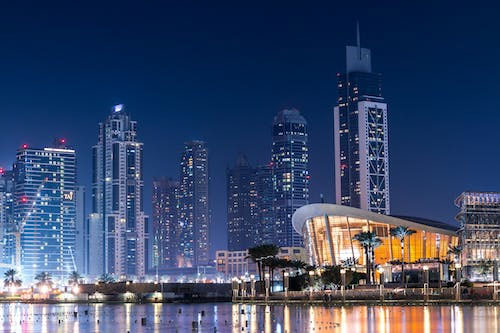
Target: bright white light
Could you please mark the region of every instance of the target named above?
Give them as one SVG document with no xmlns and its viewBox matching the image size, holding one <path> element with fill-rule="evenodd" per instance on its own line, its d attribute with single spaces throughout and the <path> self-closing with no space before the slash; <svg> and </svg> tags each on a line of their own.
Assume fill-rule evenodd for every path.
<svg viewBox="0 0 500 333">
<path fill-rule="evenodd" d="M 47 285 L 43 285 L 41 288 L 41 292 L 44 294 L 47 294 L 49 291 L 49 287 Z"/>
<path fill-rule="evenodd" d="M 9 288 L 11 293 L 14 294 L 16 293 L 17 289 L 17 287 L 15 286 L 10 286 L 10 288 Z"/>
<path fill-rule="evenodd" d="M 79 295 L 80 290 L 79 286 L 77 286 L 75 285 L 72 290 L 73 294 L 77 295 L 78 293 Z"/>
<path fill-rule="evenodd" d="M 114 112 L 118 112 L 122 111 L 123 107 L 123 104 L 118 104 L 114 106 Z"/>
</svg>

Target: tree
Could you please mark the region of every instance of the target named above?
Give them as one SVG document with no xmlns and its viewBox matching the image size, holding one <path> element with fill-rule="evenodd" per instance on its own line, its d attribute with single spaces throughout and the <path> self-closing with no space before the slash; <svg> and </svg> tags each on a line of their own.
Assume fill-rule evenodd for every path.
<svg viewBox="0 0 500 333">
<path fill-rule="evenodd" d="M 401 253 L 401 282 L 406 285 L 406 281 L 404 271 L 404 242 L 405 238 L 410 236 L 416 232 L 416 231 L 403 226 L 397 226 L 399 227 L 391 228 L 390 230 L 390 234 L 395 237 L 400 239 Z M 411 257 L 410 254 L 410 247 L 409 250 L 409 257 Z"/>
<path fill-rule="evenodd" d="M 44 271 L 39 273 L 35 276 L 35 280 L 39 281 L 37 283 L 38 286 L 43 285 L 52 285 L 52 281 L 51 274 L 47 272 Z"/>
<path fill-rule="evenodd" d="M 356 234 L 353 238 L 360 243 L 365 253 L 366 269 L 366 274 L 367 284 L 371 284 L 371 276 L 372 266 L 374 262 L 374 249 L 382 244 L 382 242 L 380 238 L 376 236 L 376 234 L 372 232 L 363 232 Z"/>
<path fill-rule="evenodd" d="M 457 246 L 453 246 L 449 247 L 448 252 L 448 254 L 453 255 L 453 260 L 455 263 L 460 262 L 461 262 L 461 256 L 461 254 L 463 250 L 462 246 L 458 245 Z M 456 259 L 460 259 L 460 260 L 458 260 Z"/>
<path fill-rule="evenodd" d="M 70 275 L 68 279 L 68 283 L 71 285 L 74 285 L 79 284 L 82 277 L 77 271 L 73 271 Z"/>
<path fill-rule="evenodd" d="M 108 273 L 104 273 L 99 277 L 98 281 L 102 283 L 111 283 L 115 282 L 115 281 L 114 277 L 110 274 Z"/>
<path fill-rule="evenodd" d="M 272 262 L 267 259 L 275 258 L 279 251 L 279 247 L 275 245 L 269 244 L 264 244 L 248 249 L 249 254 L 247 258 L 251 258 L 257 265 L 259 273 L 259 279 L 262 280 L 264 270 L 267 265 L 271 275 L 271 268 L 268 264 L 272 264 Z"/>
<path fill-rule="evenodd" d="M 4 274 L 5 277 L 4 282 L 4 286 L 7 287 L 13 287 L 11 286 L 19 287 L 22 285 L 22 281 L 21 280 L 16 278 L 17 272 L 15 269 L 8 269 Z"/>
</svg>

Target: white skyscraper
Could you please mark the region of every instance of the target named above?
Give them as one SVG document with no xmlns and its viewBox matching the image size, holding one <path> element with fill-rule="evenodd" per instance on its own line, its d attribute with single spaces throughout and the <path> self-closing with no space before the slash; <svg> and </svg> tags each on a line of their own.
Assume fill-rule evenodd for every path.
<svg viewBox="0 0 500 333">
<path fill-rule="evenodd" d="M 146 264 L 146 235 L 145 216 L 143 210 L 143 177 L 142 172 L 143 144 L 137 141 L 137 122 L 131 120 L 130 115 L 125 112 L 124 106 L 120 104 L 113 107 L 111 113 L 104 123 L 99 123 L 99 134 L 98 143 L 93 148 L 92 210 L 89 217 L 90 249 L 90 274 L 95 276 L 103 273 L 141 277 L 145 276 Z"/>
</svg>

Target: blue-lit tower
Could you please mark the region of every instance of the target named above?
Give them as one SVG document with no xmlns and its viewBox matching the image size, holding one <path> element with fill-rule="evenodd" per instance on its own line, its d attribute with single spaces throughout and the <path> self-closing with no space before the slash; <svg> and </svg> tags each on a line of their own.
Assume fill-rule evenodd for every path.
<svg viewBox="0 0 500 333">
<path fill-rule="evenodd" d="M 37 149 L 24 145 L 17 151 L 14 172 L 15 187 L 14 196 L 14 217 L 17 228 L 17 240 L 16 244 L 17 252 L 17 264 L 21 266 L 23 279 L 28 281 L 33 279 L 39 272 L 47 272 L 55 279 L 65 280 L 72 271 L 76 270 L 75 257 L 75 237 L 76 207 L 75 202 L 76 180 L 76 164 L 75 151 L 66 147 L 65 140 L 59 139 L 54 147 Z"/>
</svg>

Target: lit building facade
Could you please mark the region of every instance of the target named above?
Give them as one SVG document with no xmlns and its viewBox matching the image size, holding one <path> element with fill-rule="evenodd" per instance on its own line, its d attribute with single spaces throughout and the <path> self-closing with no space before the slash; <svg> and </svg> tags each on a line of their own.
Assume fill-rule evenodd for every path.
<svg viewBox="0 0 500 333">
<path fill-rule="evenodd" d="M 274 193 L 273 174 L 273 170 L 272 163 L 266 165 L 258 166 L 255 170 L 255 174 L 256 200 L 258 225 L 256 235 L 258 238 L 255 244 L 273 244 L 275 239 L 275 225 L 274 206 L 273 197 Z"/>
<path fill-rule="evenodd" d="M 40 149 L 30 148 L 26 145 L 17 151 L 14 169 L 15 190 L 14 201 L 14 217 L 17 228 L 16 249 L 16 261 L 20 260 L 20 264 L 24 280 L 31 281 L 39 272 L 48 272 L 55 279 L 65 280 L 73 270 L 77 269 L 75 262 L 76 208 L 76 159 L 74 150 L 66 148 L 63 138 L 55 148 L 46 148 Z"/>
<path fill-rule="evenodd" d="M 254 275 L 257 276 L 258 272 L 257 264 L 249 257 L 248 250 L 238 251 L 231 251 L 223 250 L 221 251 L 216 251 L 216 268 L 218 272 L 224 274 L 225 278 L 229 279 L 233 277 L 237 277 Z M 307 254 L 305 249 L 301 247 L 281 247 L 276 258 L 283 259 L 307 262 Z M 276 270 L 276 275 L 279 276 L 282 274 L 280 270 Z"/>
<path fill-rule="evenodd" d="M 162 179 L 157 179 L 153 181 L 153 198 L 152 202 L 153 208 L 152 218 L 153 228 L 153 267 L 160 269 L 178 267 L 179 245 L 178 239 L 180 232 L 178 217 L 179 201 L 179 182 L 164 178 Z"/>
<path fill-rule="evenodd" d="M 179 225 L 180 229 L 179 240 L 179 254 L 178 267 L 191 267 L 208 265 L 210 261 L 210 249 L 209 232 L 210 224 L 209 191 L 208 150 L 204 141 L 195 141 L 185 142 L 185 148 L 181 158 L 180 168 L 179 203 Z"/>
<path fill-rule="evenodd" d="M 85 196 L 86 194 L 84 186 L 78 186 L 75 193 L 76 213 L 76 226 L 75 249 L 75 259 L 77 270 L 80 274 L 85 275 L 88 273 L 88 262 L 89 246 L 88 242 L 89 238 L 88 225 L 88 221 L 86 213 L 86 203 Z"/>
<path fill-rule="evenodd" d="M 496 279 L 498 282 L 498 260 L 500 260 L 500 193 L 496 192 L 464 192 L 456 199 L 455 204 L 460 210 L 455 219 L 460 223 L 459 234 L 462 248 L 461 259 L 465 275 L 472 280 L 489 280 L 493 278 L 492 274 L 496 274 Z M 484 266 L 485 263 L 491 263 L 492 267 Z"/>
<path fill-rule="evenodd" d="M 302 237 L 292 228 L 292 216 L 295 210 L 307 204 L 309 199 L 308 149 L 308 141 L 307 122 L 297 109 L 287 109 L 281 111 L 275 116 L 273 124 L 272 163 L 273 171 L 273 202 L 275 222 L 273 244 L 283 247 L 290 246 L 302 246 Z"/>
<path fill-rule="evenodd" d="M 336 186 L 336 204 L 350 206 L 383 214 L 390 215 L 389 178 L 389 160 L 387 110 L 387 105 L 382 97 L 381 74 L 372 72 L 370 50 L 360 47 L 358 29 L 358 46 L 346 46 L 346 72 L 337 74 L 338 104 L 334 109 L 335 180 Z"/>
<path fill-rule="evenodd" d="M 239 251 L 247 249 L 254 246 L 259 243 L 259 235 L 258 214 L 255 169 L 250 166 L 245 155 L 240 155 L 237 159 L 235 166 L 226 170 L 227 184 L 227 213 L 228 235 L 228 251 Z"/>
<path fill-rule="evenodd" d="M 0 167 L 0 244 L 1 263 L 15 265 L 16 249 L 16 232 L 17 230 L 14 219 L 14 175 L 12 170 L 6 170 Z"/>
<path fill-rule="evenodd" d="M 402 218 L 384 215 L 352 207 L 330 204 L 310 204 L 297 210 L 293 217 L 294 229 L 304 237 L 305 246 L 308 253 L 308 262 L 317 266 L 338 265 L 355 258 L 359 265 L 365 265 L 364 253 L 361 245 L 352 238 L 360 232 L 370 231 L 375 233 L 382 241 L 382 245 L 374 249 L 375 259 L 375 264 L 385 264 L 393 260 L 401 260 L 400 240 L 390 235 L 390 229 L 399 226 L 407 227 L 417 232 L 405 239 L 405 262 L 414 262 L 424 259 L 449 259 L 448 248 L 458 244 L 457 228 L 444 223 L 423 219 L 406 217 Z"/>
<path fill-rule="evenodd" d="M 92 205 L 92 212 L 89 219 L 89 227 L 91 238 L 97 238 L 89 242 L 101 247 L 90 247 L 91 264 L 95 266 L 88 269 L 96 275 L 105 273 L 129 276 L 144 277 L 146 268 L 146 232 L 147 228 L 146 219 L 143 208 L 143 144 L 137 139 L 137 122 L 132 120 L 123 105 L 115 105 L 104 123 L 99 123 L 98 142 L 93 148 Z"/>
</svg>

